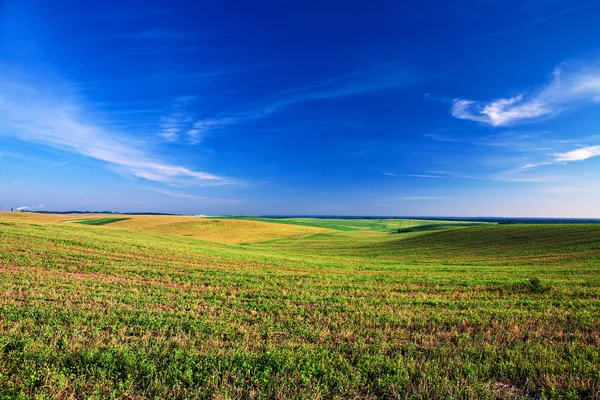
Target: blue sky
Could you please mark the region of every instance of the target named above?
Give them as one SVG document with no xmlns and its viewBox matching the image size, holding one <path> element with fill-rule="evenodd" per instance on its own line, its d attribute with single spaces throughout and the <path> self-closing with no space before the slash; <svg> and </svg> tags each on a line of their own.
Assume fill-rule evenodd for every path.
<svg viewBox="0 0 600 400">
<path fill-rule="evenodd" d="M 151 211 L 196 214 L 271 214 L 600 217 L 600 0 L 495 0 L 402 2 L 398 1 L 128 1 L 0 0 L 0 209 Z"/>
</svg>

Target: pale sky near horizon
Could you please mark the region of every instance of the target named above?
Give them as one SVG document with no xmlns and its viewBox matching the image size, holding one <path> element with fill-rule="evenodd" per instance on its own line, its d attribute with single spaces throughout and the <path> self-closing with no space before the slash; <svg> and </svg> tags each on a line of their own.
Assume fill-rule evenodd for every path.
<svg viewBox="0 0 600 400">
<path fill-rule="evenodd" d="M 574 217 L 600 218 L 600 0 L 493 0 L 404 2 L 400 1 L 86 1 L 0 0 L 0 209 L 144 211 L 215 215 L 226 214 Z"/>
</svg>

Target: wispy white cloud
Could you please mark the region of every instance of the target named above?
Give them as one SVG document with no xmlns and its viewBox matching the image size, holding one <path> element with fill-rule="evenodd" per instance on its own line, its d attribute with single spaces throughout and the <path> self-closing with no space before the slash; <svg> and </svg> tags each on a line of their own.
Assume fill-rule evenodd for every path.
<svg viewBox="0 0 600 400">
<path fill-rule="evenodd" d="M 20 183 L 20 181 L 16 180 L 18 181 L 14 181 L 10 183 L 4 185 L 0 185 L 0 188 L 6 188 L 14 186 Z"/>
<path fill-rule="evenodd" d="M 184 193 L 174 192 L 166 190 L 156 190 L 160 193 L 168 196 L 175 197 L 206 201 L 217 202 L 223 204 L 223 203 L 234 204 L 244 203 L 244 199 L 232 199 L 216 198 L 203 196 L 195 195 Z"/>
<path fill-rule="evenodd" d="M 525 121 L 550 114 L 556 111 L 536 99 L 530 100 L 524 100 L 523 95 L 518 95 L 514 97 L 497 99 L 484 104 L 472 100 L 456 99 L 453 104 L 451 112 L 454 117 L 461 119 L 466 119 L 484 123 L 494 126 L 504 126 L 523 121 Z"/>
<path fill-rule="evenodd" d="M 203 199 L 201 200 L 207 199 L 207 197 L 188 194 L 184 193 L 180 193 L 164 190 L 158 190 L 159 193 L 173 197 L 178 197 L 194 199 Z"/>
<path fill-rule="evenodd" d="M 560 153 L 555 153 L 555 161 L 560 162 L 565 162 L 580 161 L 588 159 L 593 157 L 600 156 L 600 145 L 584 147 L 566 152 Z"/>
<path fill-rule="evenodd" d="M 596 63 L 588 64 L 563 64 L 555 69 L 550 80 L 539 88 L 529 92 L 524 92 L 512 97 L 501 98 L 485 102 L 459 98 L 454 100 L 451 111 L 452 115 L 457 118 L 475 121 L 493 126 L 507 126 L 533 122 L 541 118 L 550 118 L 568 110 L 589 104 L 600 103 L 600 64 Z"/>
<path fill-rule="evenodd" d="M 447 178 L 447 176 L 436 175 L 426 174 L 404 174 L 400 176 L 409 177 L 422 178 L 426 178 L 430 179 L 431 178 L 440 179 Z"/>
<path fill-rule="evenodd" d="M 390 62 L 381 64 L 370 68 L 354 71 L 313 84 L 298 88 L 291 89 L 280 92 L 277 96 L 282 97 L 274 106 L 281 107 L 301 102 L 312 100 L 334 98 L 358 94 L 368 92 L 379 91 L 389 89 L 395 89 L 406 86 L 415 82 L 416 78 L 409 70 L 402 66 L 397 62 Z"/>
<path fill-rule="evenodd" d="M 545 23 L 553 20 L 565 15 L 579 11 L 591 5 L 598 3 L 600 0 L 588 0 L 577 6 L 565 8 L 561 9 L 554 13 L 532 19 L 521 25 L 510 28 L 478 35 L 469 39 L 472 40 L 480 40 L 517 32 L 537 25 L 541 23 Z M 562 3 L 563 0 L 534 0 L 523 3 L 522 6 L 526 7 L 537 3 L 537 6 L 543 5 L 547 5 L 551 3 Z"/>
<path fill-rule="evenodd" d="M 156 29 L 152 30 L 144 30 L 120 34 L 110 35 L 107 37 L 110 39 L 118 39 L 120 40 L 125 39 L 134 40 L 169 41 L 190 41 L 198 38 L 198 35 L 194 33 L 165 29 Z"/>
<path fill-rule="evenodd" d="M 210 173 L 194 170 L 184 166 L 169 164 L 152 157 L 142 144 L 134 142 L 132 138 L 92 123 L 95 119 L 84 111 L 71 96 L 65 96 L 64 92 L 49 89 L 43 90 L 36 86 L 18 80 L 1 79 L 0 84 L 0 136 L 4 136 L 68 151 L 109 163 L 137 177 L 164 183 L 183 182 L 192 182 L 208 184 L 216 184 L 231 183 L 226 179 Z M 3 70 L 3 75 L 7 78 L 7 72 Z"/>
<path fill-rule="evenodd" d="M 513 150 L 520 151 L 531 149 L 539 149 L 538 145 L 542 143 L 547 143 L 551 141 L 557 141 L 549 135 L 553 132 L 540 130 L 532 131 L 511 131 L 513 130 L 500 133 L 473 138 L 468 138 L 446 134 L 436 133 L 438 132 L 424 134 L 423 136 L 439 142 L 450 142 L 463 143 L 471 145 L 495 147 L 501 147 Z"/>
<path fill-rule="evenodd" d="M 25 158 L 25 156 L 20 154 L 8 152 L 2 152 L 4 151 L 0 152 L 0 159 L 3 158 Z M 1 96 L 0 98 L 1 100 Z"/>
<path fill-rule="evenodd" d="M 189 123 L 193 121 L 193 117 L 191 115 L 181 112 L 177 112 L 172 114 L 161 117 L 161 121 L 160 125 L 161 131 L 157 134 L 166 141 L 172 142 L 178 140 L 182 131 Z"/>
<path fill-rule="evenodd" d="M 365 149 L 357 151 L 347 154 L 347 156 L 352 157 L 361 156 L 366 154 L 371 153 L 375 151 L 374 149 Z"/>
<path fill-rule="evenodd" d="M 203 131 L 200 129 L 193 128 L 188 130 L 187 133 L 190 139 L 190 144 L 196 144 L 200 143 L 203 137 Z"/>
<path fill-rule="evenodd" d="M 574 142 L 570 140 L 566 141 L 557 138 L 557 134 L 551 131 L 533 130 L 525 131 L 511 130 L 495 134 L 472 138 L 466 138 L 458 136 L 427 134 L 430 139 L 443 142 L 451 142 L 462 143 L 467 145 L 498 148 L 499 151 L 485 155 L 485 150 L 477 153 L 481 155 L 478 163 L 483 164 L 487 167 L 512 168 L 516 165 L 521 165 L 516 169 L 529 169 L 552 163 L 549 159 L 558 148 L 564 148 L 565 144 Z M 598 138 L 590 137 L 584 141 L 596 140 Z"/>
<path fill-rule="evenodd" d="M 445 176 L 429 174 L 399 174 L 388 172 L 383 172 L 381 173 L 388 176 L 398 177 L 402 177 L 423 178 L 431 178 L 442 179 L 447 177 Z"/>
<path fill-rule="evenodd" d="M 245 72 L 270 66 L 269 64 L 252 64 L 254 65 L 249 65 L 233 67 L 217 67 L 204 71 L 197 71 L 191 72 L 174 69 L 170 70 L 165 70 L 161 72 L 140 77 L 139 81 L 147 83 L 155 83 L 165 82 L 171 85 L 176 84 L 182 84 L 189 85 L 190 82 L 209 79 L 227 75 L 241 74 Z"/>
<path fill-rule="evenodd" d="M 57 167 L 69 164 L 82 159 L 87 158 L 87 156 L 85 155 L 81 157 L 79 157 L 76 159 L 69 160 L 61 162 L 55 163 L 53 163 L 41 168 L 42 169 L 48 169 Z"/>
<path fill-rule="evenodd" d="M 540 162 L 538 163 L 533 163 L 525 164 L 519 168 L 524 170 L 527 169 L 535 168 L 540 166 L 547 165 L 551 164 L 551 162 Z"/>
<path fill-rule="evenodd" d="M 435 132 L 431 133 L 427 133 L 422 136 L 433 140 L 443 142 L 459 142 L 463 141 L 463 140 L 456 138 L 447 134 L 437 133 L 438 132 Z"/>
<path fill-rule="evenodd" d="M 257 114 L 253 115 L 248 114 L 246 115 L 239 114 L 238 116 L 223 116 L 205 119 L 197 121 L 193 124 L 192 128 L 187 131 L 189 137 L 192 144 L 197 144 L 210 132 L 221 129 L 229 125 L 237 123 L 247 119 L 257 118 L 261 115 Z"/>
<path fill-rule="evenodd" d="M 376 200 L 374 202 L 377 206 L 382 207 L 388 208 L 397 206 L 399 202 L 400 203 L 405 203 L 430 202 L 441 201 L 451 199 L 456 199 L 455 197 L 445 196 L 419 196 L 405 196 L 385 198 Z"/>
<path fill-rule="evenodd" d="M 293 105 L 310 101 L 323 100 L 358 95 L 363 93 L 397 89 L 414 83 L 418 78 L 406 68 L 395 62 L 381 64 L 374 67 L 348 73 L 306 86 L 290 89 L 277 93 L 245 111 L 222 114 L 197 121 L 194 127 L 194 134 L 202 135 L 214 130 L 222 129 L 229 125 L 266 117 L 274 113 L 279 112 Z"/>
<path fill-rule="evenodd" d="M 553 153 L 552 158 L 539 162 L 526 164 L 520 167 L 520 170 L 527 170 L 543 166 L 567 163 L 586 160 L 595 157 L 600 156 L 600 145 L 594 145 L 592 146 L 586 146 L 564 152 L 557 152 Z"/>
<path fill-rule="evenodd" d="M 199 143 L 202 138 L 201 133 L 195 126 L 195 116 L 192 112 L 188 111 L 190 107 L 198 98 L 195 96 L 185 95 L 187 96 L 179 96 L 173 99 L 170 107 L 171 111 L 169 114 L 161 116 L 160 129 L 158 136 L 168 142 L 174 142 L 183 137 L 188 139 L 190 143 L 195 144 Z"/>
<path fill-rule="evenodd" d="M 522 168 L 513 168 L 513 169 L 496 172 L 490 172 L 482 173 L 479 175 L 472 175 L 451 171 L 427 171 L 428 173 L 435 174 L 440 177 L 475 180 L 498 181 L 504 182 L 523 183 L 552 182 L 561 180 L 565 177 L 554 174 L 541 175 Z"/>
<path fill-rule="evenodd" d="M 488 179 L 502 182 L 523 183 L 543 183 L 563 181 L 565 177 L 561 175 L 553 174 L 544 174 L 534 173 L 527 169 L 521 169 L 517 168 L 512 170 L 504 171 L 490 175 Z"/>
<path fill-rule="evenodd" d="M 463 179 L 485 179 L 482 177 L 453 171 L 443 170 L 429 170 L 431 171 L 426 171 L 427 174 L 436 175 L 436 176 Z"/>
<path fill-rule="evenodd" d="M 452 197 L 444 196 L 406 196 L 402 197 L 399 197 L 394 200 L 413 201 L 419 201 L 438 200 L 442 200 L 449 199 Z"/>
<path fill-rule="evenodd" d="M 444 142 L 455 142 L 478 146 L 493 147 L 503 149 L 501 154 L 482 156 L 477 162 L 481 168 L 472 171 L 481 171 L 474 174 L 465 174 L 452 171 L 434 170 L 425 171 L 424 175 L 442 176 L 450 178 L 471 179 L 519 183 L 540 183 L 562 182 L 566 183 L 573 179 L 568 179 L 567 174 L 561 174 L 557 166 L 572 162 L 585 160 L 594 157 L 600 156 L 600 145 L 590 145 L 598 142 L 600 136 L 596 135 L 566 139 L 560 139 L 560 135 L 555 132 L 535 130 L 525 131 L 512 130 L 473 139 L 465 139 L 458 136 L 443 135 L 436 133 L 423 135 L 433 140 Z M 545 166 L 555 169 L 551 171 L 542 171 Z"/>
<path fill-rule="evenodd" d="M 433 134 L 424 135 L 434 140 L 446 142 L 457 142 L 472 145 L 501 148 L 518 154 L 518 156 L 511 158 L 504 155 L 497 157 L 498 163 L 504 165 L 511 163 L 521 165 L 510 170 L 511 174 L 544 166 L 559 164 L 575 161 L 579 161 L 600 155 L 600 145 L 587 146 L 583 145 L 573 150 L 565 151 L 559 151 L 568 146 L 575 146 L 579 143 L 597 142 L 600 138 L 598 135 L 568 139 L 558 139 L 555 132 L 547 131 L 508 131 L 497 134 L 489 135 L 473 139 L 464 139 L 457 137 Z M 485 157 L 487 164 L 492 165 L 493 158 Z M 505 171 L 501 171 L 501 179 L 506 178 Z M 547 181 L 550 177 L 543 177 L 542 180 Z M 479 179 L 487 179 L 483 177 Z"/>
</svg>

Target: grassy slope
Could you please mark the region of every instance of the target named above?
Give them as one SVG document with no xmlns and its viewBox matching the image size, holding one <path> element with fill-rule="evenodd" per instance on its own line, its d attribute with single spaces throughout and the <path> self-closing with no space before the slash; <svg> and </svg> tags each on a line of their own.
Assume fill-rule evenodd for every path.
<svg viewBox="0 0 600 400">
<path fill-rule="evenodd" d="M 440 231 L 393 234 L 382 234 L 372 233 L 368 235 L 345 234 L 329 232 L 293 240 L 281 240 L 255 244 L 255 246 L 281 251 L 309 254 L 328 254 L 334 249 L 337 256 L 350 256 L 382 260 L 394 260 L 442 263 L 446 260 L 453 262 L 460 261 L 476 265 L 481 264 L 525 265 L 535 263 L 557 263 L 569 268 L 574 264 L 581 265 L 595 264 L 600 262 L 600 225 L 490 225 L 477 227 L 454 227 Z"/>
<path fill-rule="evenodd" d="M 307 226 L 277 225 L 256 221 L 248 221 L 214 218 L 202 218 L 183 216 L 132 216 L 116 221 L 111 221 L 109 228 L 124 229 L 149 232 L 161 233 L 231 244 L 244 243 L 276 239 L 286 237 L 297 237 L 327 231 L 327 229 Z M 90 223 L 85 218 L 81 223 Z"/>
<path fill-rule="evenodd" d="M 260 221 L 283 224 L 320 227 L 334 230 L 347 231 L 357 231 L 366 230 L 386 232 L 394 232 L 399 229 L 422 228 L 424 227 L 432 229 L 440 227 L 486 225 L 486 223 L 474 222 L 446 221 L 407 219 L 360 219 L 314 218 L 271 218 L 249 217 L 227 217 L 231 219 Z"/>
<path fill-rule="evenodd" d="M 499 226 L 458 228 L 430 233 L 386 234 L 379 232 L 334 232 L 235 246 L 161 233 L 109 228 L 123 222 L 102 226 L 68 224 L 0 216 L 0 396 L 61 397 L 245 397 L 313 398 L 318 397 L 434 397 L 512 398 L 516 395 L 597 398 L 600 388 L 600 302 L 600 226 Z M 542 277 L 542 289 L 528 283 L 531 276 Z"/>
</svg>

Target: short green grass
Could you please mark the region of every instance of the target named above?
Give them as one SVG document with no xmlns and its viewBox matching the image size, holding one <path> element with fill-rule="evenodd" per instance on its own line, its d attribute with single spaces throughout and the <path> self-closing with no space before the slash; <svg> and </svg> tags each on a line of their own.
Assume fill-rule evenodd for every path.
<svg viewBox="0 0 600 400">
<path fill-rule="evenodd" d="M 0 398 L 399 398 L 430 399 L 599 398 L 600 385 L 600 225 L 523 225 L 450 226 L 446 229 L 395 234 L 378 229 L 339 230 L 239 245 L 139 230 L 9 218 L 0 213 Z"/>
</svg>

